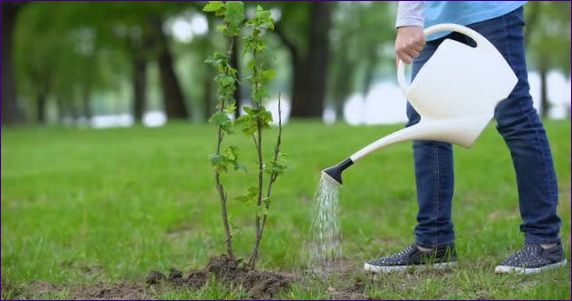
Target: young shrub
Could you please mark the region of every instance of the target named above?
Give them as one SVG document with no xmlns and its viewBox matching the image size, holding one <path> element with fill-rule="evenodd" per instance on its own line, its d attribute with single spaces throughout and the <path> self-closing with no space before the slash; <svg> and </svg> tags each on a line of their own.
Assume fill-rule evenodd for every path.
<svg viewBox="0 0 572 301">
<path fill-rule="evenodd" d="M 213 167 L 215 176 L 215 183 L 221 205 L 221 215 L 226 237 L 225 241 L 227 256 L 234 260 L 235 258 L 232 246 L 232 235 L 229 222 L 227 202 L 228 201 L 223 184 L 221 180 L 221 175 L 226 172 L 231 167 L 235 169 L 239 169 L 237 153 L 237 147 L 229 144 L 225 145 L 223 143 L 225 135 L 232 134 L 232 122 L 229 116 L 233 115 L 236 108 L 236 101 L 233 96 L 238 80 L 237 75 L 237 71 L 230 63 L 230 58 L 232 54 L 233 44 L 233 38 L 240 34 L 241 25 L 244 19 L 244 4 L 241 2 L 230 2 L 224 3 L 220 1 L 213 1 L 207 3 L 203 9 L 206 12 L 213 12 L 218 16 L 223 17 L 223 24 L 218 26 L 217 30 L 223 34 L 227 41 L 227 51 L 224 53 L 216 52 L 205 61 L 214 67 L 218 73 L 214 79 L 217 90 L 217 100 L 216 111 L 208 121 L 214 124 L 217 128 L 216 152 L 208 157 Z"/>
<path fill-rule="evenodd" d="M 232 247 L 232 235 L 229 224 L 227 203 L 228 198 L 223 185 L 221 175 L 231 169 L 241 169 L 238 159 L 236 146 L 223 144 L 225 135 L 231 134 L 234 127 L 238 128 L 253 142 L 257 160 L 257 180 L 255 184 L 247 188 L 247 193 L 234 198 L 245 203 L 254 203 L 256 208 L 254 214 L 255 238 L 252 249 L 247 263 L 248 267 L 254 269 L 257 262 L 260 243 L 262 239 L 271 203 L 272 187 L 276 180 L 286 169 L 285 155 L 280 152 L 282 130 L 281 105 L 279 96 L 279 109 L 278 132 L 271 158 L 265 159 L 263 155 L 263 134 L 265 129 L 269 128 L 272 121 L 272 114 L 264 107 L 264 102 L 268 97 L 268 85 L 275 74 L 275 70 L 266 68 L 263 53 L 266 49 L 264 37 L 267 32 L 274 29 L 274 22 L 269 11 L 257 6 L 254 16 L 248 20 L 244 20 L 244 6 L 242 2 L 227 2 L 213 1 L 207 3 L 203 10 L 208 12 L 212 12 L 223 19 L 223 24 L 218 27 L 227 40 L 227 53 L 215 53 L 206 61 L 217 69 L 218 74 L 215 78 L 218 98 L 217 109 L 209 121 L 217 126 L 217 137 L 216 152 L 210 156 L 215 175 L 215 183 L 221 204 L 221 214 L 225 230 L 227 254 L 230 258 L 235 259 Z M 247 70 L 249 77 L 252 105 L 244 107 L 245 114 L 239 117 L 236 121 L 232 122 L 229 116 L 236 110 L 236 100 L 232 97 L 238 82 L 236 69 L 229 64 L 233 46 L 233 39 L 241 34 L 244 47 L 243 57 L 248 56 Z"/>
</svg>

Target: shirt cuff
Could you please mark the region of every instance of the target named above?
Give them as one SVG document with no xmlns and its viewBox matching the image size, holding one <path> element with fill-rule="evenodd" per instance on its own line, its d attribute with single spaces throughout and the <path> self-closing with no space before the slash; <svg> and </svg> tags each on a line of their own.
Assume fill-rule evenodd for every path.
<svg viewBox="0 0 572 301">
<path fill-rule="evenodd" d="M 424 1 L 400 1 L 398 5 L 396 23 L 395 27 L 397 28 L 407 26 L 413 26 L 424 27 Z"/>
</svg>

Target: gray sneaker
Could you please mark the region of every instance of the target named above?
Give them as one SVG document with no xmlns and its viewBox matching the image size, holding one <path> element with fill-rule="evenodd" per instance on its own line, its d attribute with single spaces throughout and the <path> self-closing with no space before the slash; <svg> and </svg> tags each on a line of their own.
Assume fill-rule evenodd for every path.
<svg viewBox="0 0 572 301">
<path fill-rule="evenodd" d="M 555 246 L 545 249 L 539 244 L 525 244 L 522 249 L 518 251 L 503 261 L 500 265 L 496 266 L 495 271 L 497 273 L 507 273 L 530 274 L 538 273 L 548 269 L 556 268 L 567 264 L 566 258 L 564 257 L 562 245 L 559 241 Z"/>
<path fill-rule="evenodd" d="M 420 250 L 417 244 L 412 244 L 398 253 L 388 256 L 368 261 L 364 265 L 364 270 L 367 271 L 377 273 L 384 273 L 396 271 L 403 271 L 414 268 L 417 269 L 425 269 L 429 268 L 436 269 L 447 269 L 456 266 L 457 262 L 457 258 L 454 245 L 435 247 L 425 251 Z"/>
</svg>

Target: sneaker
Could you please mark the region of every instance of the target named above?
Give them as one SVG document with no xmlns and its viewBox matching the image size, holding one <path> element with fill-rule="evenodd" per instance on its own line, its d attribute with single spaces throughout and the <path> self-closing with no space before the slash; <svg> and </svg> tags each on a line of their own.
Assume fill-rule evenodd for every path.
<svg viewBox="0 0 572 301">
<path fill-rule="evenodd" d="M 525 244 L 523 248 L 503 261 L 500 265 L 496 266 L 495 271 L 497 273 L 510 273 L 529 274 L 538 273 L 542 271 L 566 265 L 567 261 L 563 253 L 563 249 L 560 241 L 557 245 L 547 249 L 545 249 L 539 244 Z"/>
<path fill-rule="evenodd" d="M 420 268 L 425 269 L 429 268 L 440 269 L 447 269 L 456 266 L 457 260 L 456 251 L 454 245 L 445 246 L 441 246 L 422 251 L 417 244 L 413 244 L 397 253 L 392 255 L 369 261 L 364 264 L 364 270 L 367 271 L 377 273 L 383 273 L 397 271 L 403 271 L 412 268 Z"/>
</svg>

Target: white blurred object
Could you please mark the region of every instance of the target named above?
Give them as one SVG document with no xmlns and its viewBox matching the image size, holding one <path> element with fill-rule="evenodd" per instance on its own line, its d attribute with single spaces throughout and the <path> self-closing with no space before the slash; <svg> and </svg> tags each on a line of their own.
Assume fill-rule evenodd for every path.
<svg viewBox="0 0 572 301">
<path fill-rule="evenodd" d="M 476 47 L 472 47 L 450 39 L 443 41 L 432 56 L 424 65 L 409 86 L 405 79 L 405 63 L 398 61 L 398 82 L 403 93 L 421 117 L 420 122 L 377 140 L 350 156 L 351 161 L 355 162 L 364 156 L 384 146 L 407 140 L 432 140 L 453 143 L 465 147 L 471 147 L 492 118 L 497 104 L 508 96 L 517 83 L 517 77 L 497 49 L 485 38 L 474 30 L 455 24 L 439 24 L 425 29 L 426 36 L 442 31 L 455 31 L 471 37 L 476 43 Z"/>
<path fill-rule="evenodd" d="M 143 120 L 143 124 L 148 127 L 157 127 L 166 124 L 167 120 L 165 113 L 161 111 L 151 111 L 153 112 L 148 112 L 144 114 Z"/>
</svg>

